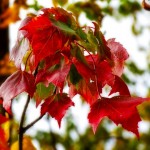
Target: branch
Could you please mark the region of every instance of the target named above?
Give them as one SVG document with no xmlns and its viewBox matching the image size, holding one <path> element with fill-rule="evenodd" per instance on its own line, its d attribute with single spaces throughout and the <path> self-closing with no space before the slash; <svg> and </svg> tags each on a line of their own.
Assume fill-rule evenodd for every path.
<svg viewBox="0 0 150 150">
<path fill-rule="evenodd" d="M 22 129 L 24 129 L 24 133 L 25 132 L 36 123 L 45 115 L 42 115 L 40 116 L 32 122 Z"/>
<path fill-rule="evenodd" d="M 22 114 L 20 123 L 19 128 L 19 150 L 22 150 L 23 142 L 23 135 L 25 131 L 23 127 L 24 122 L 25 118 L 26 111 L 28 107 L 28 105 L 30 101 L 30 96 L 28 95 L 26 103 L 24 107 L 23 113 Z"/>
<path fill-rule="evenodd" d="M 30 98 L 29 93 L 27 99 L 27 100 L 23 110 L 20 122 L 19 129 L 19 150 L 22 150 L 23 148 L 23 134 L 26 132 L 27 128 L 25 131 L 25 128 L 23 126 L 25 118 L 25 115 L 30 101 L 31 96 Z M 39 65 L 38 65 L 35 70 L 34 75 L 35 78 L 38 72 L 38 69 Z M 28 58 L 26 61 L 26 65 L 27 65 Z M 36 120 L 35 124 L 37 122 Z M 24 67 L 26 68 L 26 66 Z"/>
</svg>

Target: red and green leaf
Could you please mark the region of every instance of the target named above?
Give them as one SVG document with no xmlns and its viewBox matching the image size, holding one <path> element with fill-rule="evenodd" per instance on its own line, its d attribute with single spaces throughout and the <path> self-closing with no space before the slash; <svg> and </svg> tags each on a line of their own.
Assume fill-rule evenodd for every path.
<svg viewBox="0 0 150 150">
<path fill-rule="evenodd" d="M 67 21 L 68 19 L 67 17 L 56 9 L 56 11 L 55 8 L 50 9 L 44 9 L 44 14 L 41 15 L 33 18 L 32 19 L 31 21 L 20 29 L 21 30 L 26 32 L 26 34 L 24 36 L 29 39 L 31 45 L 33 50 L 33 54 L 35 58 L 35 63 L 34 61 L 35 68 L 41 60 L 42 60 L 50 55 L 54 55 L 57 51 L 59 51 L 65 47 L 67 43 L 69 43 L 70 35 L 66 34 L 66 29 L 68 32 L 73 29 L 70 29 L 66 24 L 62 26 L 64 27 L 65 25 L 65 31 L 62 30 L 62 29 L 61 25 L 65 23 L 60 23 L 58 19 L 60 19 L 60 21 Z M 58 25 L 54 24 L 55 21 Z"/>
<path fill-rule="evenodd" d="M 84 79 L 88 80 L 93 76 L 94 72 L 95 71 L 91 69 L 88 65 L 89 64 L 85 64 L 80 61 L 79 61 L 75 59 L 73 59 L 73 63 L 75 66 L 78 72 Z"/>
<path fill-rule="evenodd" d="M 47 88 L 43 83 L 38 83 L 36 86 L 36 90 L 34 96 L 34 97 L 36 101 L 36 106 L 38 106 L 41 102 L 42 100 L 46 99 L 54 94 L 55 88 L 55 86 L 54 85 L 50 83 Z"/>
<path fill-rule="evenodd" d="M 60 68 L 53 71 L 46 71 L 40 70 L 42 71 L 38 73 L 36 81 L 37 83 L 39 82 L 43 82 L 47 85 L 49 85 L 49 83 L 53 83 L 55 86 L 60 87 L 61 91 L 63 89 L 64 83 L 66 78 L 68 74 L 70 69 L 70 65 L 71 65 L 69 62 L 68 64 L 62 65 Z"/>
</svg>

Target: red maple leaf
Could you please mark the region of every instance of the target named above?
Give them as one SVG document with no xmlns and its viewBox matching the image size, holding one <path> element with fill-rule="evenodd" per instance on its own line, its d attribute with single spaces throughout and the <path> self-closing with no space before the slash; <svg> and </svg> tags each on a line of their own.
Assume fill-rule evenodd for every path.
<svg viewBox="0 0 150 150">
<path fill-rule="evenodd" d="M 77 60 L 78 59 L 73 58 L 72 61 L 80 75 L 86 80 L 89 80 L 93 75 L 95 73 L 94 70 L 89 67 L 89 65 Z"/>
<path fill-rule="evenodd" d="M 138 137 L 139 137 L 138 126 L 138 122 L 141 121 L 140 117 L 137 110 L 136 106 L 140 104 L 146 100 L 150 100 L 149 98 L 132 97 L 124 96 L 116 96 L 118 97 L 108 98 L 102 98 L 101 100 L 97 100 L 91 107 L 91 110 L 88 116 L 89 122 L 92 126 L 94 132 L 95 132 L 98 126 L 98 125 L 104 117 L 107 117 L 113 121 L 116 125 L 121 124 L 123 128 L 127 129 L 129 131 L 133 132 Z"/>
<path fill-rule="evenodd" d="M 100 62 L 96 64 L 96 74 L 98 82 L 98 83 L 102 84 L 102 87 L 106 85 L 107 84 L 111 86 L 111 84 L 112 86 L 114 82 L 114 78 L 115 78 L 113 74 L 112 75 L 112 70 L 108 62 L 104 60 L 105 61 Z"/>
<path fill-rule="evenodd" d="M 70 84 L 69 87 L 69 96 L 71 99 L 78 93 L 74 85 L 72 84 Z"/>
<path fill-rule="evenodd" d="M 94 81 L 93 77 L 94 79 L 96 75 L 97 81 L 102 87 L 106 85 L 107 84 L 111 86 L 113 85 L 115 77 L 113 74 L 112 69 L 109 63 L 105 60 L 101 60 L 99 56 L 97 55 L 90 55 L 86 56 L 86 59 L 91 69 L 92 68 L 94 71 L 91 77 L 92 77 L 92 78 Z"/>
<path fill-rule="evenodd" d="M 98 92 L 102 92 L 99 90 L 101 90 L 101 86 L 100 89 L 96 89 L 100 87 L 97 87 L 95 82 L 87 82 L 84 80 L 80 80 L 78 84 L 77 85 L 76 89 L 78 94 L 80 94 L 85 100 L 87 102 L 90 104 L 94 103 L 98 98 L 100 93 Z"/>
<path fill-rule="evenodd" d="M 71 100 L 67 95 L 68 94 L 62 93 L 60 94 L 58 94 L 47 99 L 45 101 L 42 105 L 41 108 L 41 114 L 45 114 L 47 111 L 49 114 L 49 115 L 56 119 L 60 128 L 61 124 L 61 121 L 69 107 L 74 106 L 74 104 Z"/>
<path fill-rule="evenodd" d="M 45 13 L 32 19 L 31 21 L 20 29 L 21 30 L 26 31 L 24 35 L 25 37 L 29 39 L 31 45 L 33 50 L 33 54 L 35 58 L 34 66 L 36 69 L 36 67 L 41 60 L 50 55 L 54 55 L 57 51 L 61 50 L 69 40 L 70 36 L 69 36 L 63 32 L 52 23 L 50 19 L 50 15 L 55 15 L 52 13 L 53 11 L 44 11 Z M 56 15 L 59 15 L 59 11 L 58 14 Z M 49 14 L 47 13 L 49 12 Z"/>
<path fill-rule="evenodd" d="M 61 59 L 64 59 L 66 63 L 68 62 L 69 64 L 70 51 L 70 47 L 68 46 L 69 47 L 64 47 L 61 51 L 57 51 L 54 55 L 50 55 L 44 59 L 45 64 L 44 69 L 46 70 L 53 66 L 53 65 L 60 64 L 61 63 Z"/>
<path fill-rule="evenodd" d="M 113 86 L 111 86 L 112 88 L 109 95 L 113 94 L 114 93 L 119 92 L 120 95 L 125 96 L 131 96 L 128 88 L 124 81 L 119 77 L 117 76 L 115 76 L 115 80 Z"/>
<path fill-rule="evenodd" d="M 55 55 L 51 55 L 49 56 L 44 59 L 45 63 L 45 65 L 44 69 L 46 70 L 53 66 L 54 65 L 59 64 L 62 57 L 61 53 L 59 52 L 58 51 Z"/>
<path fill-rule="evenodd" d="M 129 56 L 129 55 L 126 50 L 120 43 L 116 42 L 114 38 L 113 39 L 109 39 L 107 42 L 108 47 L 109 47 L 112 54 L 112 59 L 114 63 L 113 69 L 113 73 L 118 76 L 121 76 L 123 72 L 124 66 L 124 62 Z"/>
<path fill-rule="evenodd" d="M 0 89 L 0 97 L 4 98 L 3 99 L 3 106 L 6 110 L 7 111 L 10 113 L 11 113 L 10 106 L 11 108 L 11 100 L 18 95 L 23 92 L 26 92 L 32 97 L 35 90 L 35 86 L 34 77 L 33 75 L 29 74 L 26 72 L 20 70 L 16 72 L 9 77 L 7 79 L 1 86 Z"/>
</svg>

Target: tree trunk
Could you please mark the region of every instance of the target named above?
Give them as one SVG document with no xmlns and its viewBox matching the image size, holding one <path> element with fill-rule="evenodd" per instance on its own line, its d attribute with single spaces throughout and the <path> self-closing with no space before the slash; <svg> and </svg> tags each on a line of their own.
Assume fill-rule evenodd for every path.
<svg viewBox="0 0 150 150">
<path fill-rule="evenodd" d="M 9 49 L 9 43 L 8 30 L 9 32 L 8 27 L 6 28 L 0 28 L 0 44 L 1 42 L 0 47 L 0 62 L 3 60 L 6 55 L 7 53 L 8 55 Z M 2 13 L 6 11 L 6 10 L 9 6 L 9 0 L 0 0 L 0 15 L 1 17 Z M 7 78 L 8 75 L 5 75 L 0 73 L 0 86 L 1 85 L 3 81 Z M 1 73 L 2 66 L 3 68 L 3 63 L 0 63 L 0 71 Z M 2 21 L 4 20 L 0 20 L 0 24 Z"/>
<path fill-rule="evenodd" d="M 0 28 L 0 44 L 1 42 L 0 47 L 0 85 L 4 82 L 7 77 L 8 76 L 1 73 L 2 71 L 3 65 L 4 65 L 3 61 L 4 57 L 8 54 L 9 50 L 9 42 L 8 31 L 8 27 L 6 28 Z M 7 0 L 0 0 L 0 17 L 5 10 L 6 12 L 6 10 L 9 6 L 9 1 Z M 5 112 L 3 108 L 2 109 L 2 105 L 0 105 L 0 113 L 4 115 Z M 2 21 L 4 20 L 0 20 L 0 24 Z"/>
</svg>

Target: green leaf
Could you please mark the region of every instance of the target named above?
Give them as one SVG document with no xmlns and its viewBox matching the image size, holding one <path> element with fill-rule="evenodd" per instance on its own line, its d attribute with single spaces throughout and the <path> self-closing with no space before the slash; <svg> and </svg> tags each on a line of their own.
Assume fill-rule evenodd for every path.
<svg viewBox="0 0 150 150">
<path fill-rule="evenodd" d="M 94 48 L 96 47 L 92 46 L 94 45 L 88 42 L 82 41 L 79 42 L 81 46 L 82 45 L 87 51 L 94 53 L 96 49 Z"/>
<path fill-rule="evenodd" d="M 79 83 L 79 82 L 82 78 L 82 77 L 78 72 L 75 66 L 75 65 L 72 64 L 70 70 L 69 75 L 71 83 L 74 85 L 78 83 Z"/>
<path fill-rule="evenodd" d="M 93 31 L 91 30 L 90 29 L 87 35 L 87 38 L 89 42 L 92 46 L 94 46 L 95 49 L 99 48 L 98 47 L 98 41 L 96 37 L 94 35 Z"/>
<path fill-rule="evenodd" d="M 76 35 L 76 32 L 71 28 L 64 23 L 59 21 L 57 21 L 53 19 L 51 19 L 52 22 L 54 26 L 55 26 L 61 30 L 67 33 L 72 35 Z"/>
<path fill-rule="evenodd" d="M 55 87 L 54 85 L 50 83 L 48 87 L 47 87 L 41 82 L 42 83 L 38 83 L 37 86 L 36 92 L 38 96 L 41 100 L 44 99 L 48 98 L 50 96 L 54 93 Z"/>
<path fill-rule="evenodd" d="M 83 40 L 87 40 L 87 36 L 85 32 L 80 28 L 79 27 L 76 31 L 77 35 Z"/>
<path fill-rule="evenodd" d="M 88 65 L 88 64 L 82 51 L 78 48 L 76 53 L 76 57 L 78 60 L 86 65 Z"/>
<path fill-rule="evenodd" d="M 133 73 L 137 75 L 142 75 L 144 72 L 144 70 L 139 69 L 134 62 L 130 62 L 126 64 L 128 65 L 127 66 L 129 70 Z"/>
</svg>

